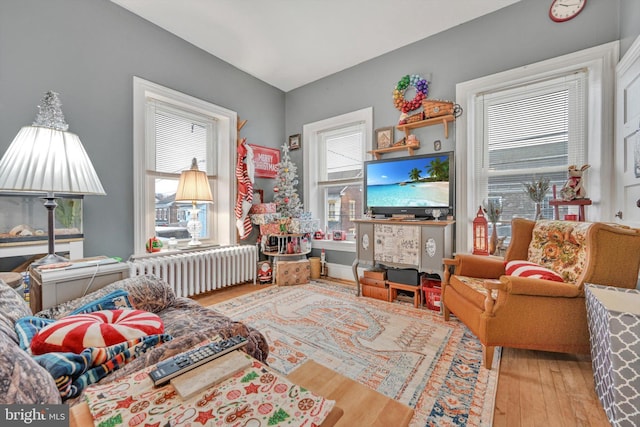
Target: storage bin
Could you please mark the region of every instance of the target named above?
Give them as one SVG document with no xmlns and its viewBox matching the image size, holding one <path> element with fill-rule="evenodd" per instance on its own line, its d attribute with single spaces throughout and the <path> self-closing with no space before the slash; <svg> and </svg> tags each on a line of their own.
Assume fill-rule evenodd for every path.
<svg viewBox="0 0 640 427">
<path fill-rule="evenodd" d="M 389 268 L 387 270 L 387 280 L 392 282 L 410 285 L 414 286 L 418 286 L 420 282 L 420 275 L 417 269 L 409 268 L 405 269 Z"/>
<path fill-rule="evenodd" d="M 428 309 L 439 312 L 441 309 L 441 287 L 423 287 L 422 289 L 424 293 L 425 299 L 424 297 L 425 304 Z"/>
<path fill-rule="evenodd" d="M 276 283 L 279 285 L 295 285 L 309 283 L 311 274 L 310 269 L 310 262 L 305 258 L 304 260 L 292 261 L 278 261 L 276 265 Z"/>
</svg>

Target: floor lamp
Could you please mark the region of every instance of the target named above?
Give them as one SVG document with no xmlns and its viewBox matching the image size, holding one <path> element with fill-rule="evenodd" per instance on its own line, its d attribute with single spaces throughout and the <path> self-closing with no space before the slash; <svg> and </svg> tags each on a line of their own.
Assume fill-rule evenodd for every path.
<svg viewBox="0 0 640 427">
<path fill-rule="evenodd" d="M 201 245 L 199 237 L 202 227 L 201 223 L 198 218 L 199 214 L 198 203 L 212 203 L 213 199 L 208 178 L 205 171 L 199 171 L 197 164 L 197 159 L 193 157 L 191 168 L 182 172 L 179 181 L 178 187 L 175 198 L 175 202 L 191 202 L 192 204 L 190 219 L 187 224 L 187 229 L 191 235 L 191 240 L 187 246 L 197 246 Z"/>
<path fill-rule="evenodd" d="M 78 136 L 67 131 L 68 127 L 64 119 L 59 98 L 57 93 L 49 91 L 45 95 L 34 123 L 21 129 L 0 161 L 0 191 L 37 194 L 43 194 L 44 205 L 48 211 L 48 255 L 32 264 L 34 266 L 65 262 L 69 260 L 55 254 L 55 222 L 56 194 L 75 195 L 102 195 L 106 194 L 90 160 Z"/>
</svg>

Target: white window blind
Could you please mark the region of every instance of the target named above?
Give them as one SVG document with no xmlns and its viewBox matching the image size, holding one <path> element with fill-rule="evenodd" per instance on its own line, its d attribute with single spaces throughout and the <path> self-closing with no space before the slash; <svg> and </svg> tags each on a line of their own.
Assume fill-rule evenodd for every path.
<svg viewBox="0 0 640 427">
<path fill-rule="evenodd" d="M 158 173 L 178 174 L 191 166 L 191 162 L 194 157 L 198 160 L 198 169 L 206 171 L 208 175 L 215 175 L 214 142 L 213 137 L 215 120 L 207 117 L 169 106 L 159 102 L 151 101 L 149 106 L 153 112 L 155 142 L 154 163 L 150 168 Z"/>
<path fill-rule="evenodd" d="M 182 117 L 176 117 L 164 111 L 156 111 L 155 117 L 156 135 L 156 146 L 155 171 L 166 173 L 179 173 L 183 170 L 189 168 L 193 157 L 199 159 L 198 167 L 203 170 L 207 170 L 207 130 L 205 126 L 193 122 Z"/>
<path fill-rule="evenodd" d="M 324 132 L 322 132 L 320 140 L 323 147 L 323 166 L 319 172 L 319 181 L 323 182 L 357 178 L 361 180 L 364 157 L 364 124 L 360 123 L 346 128 Z"/>
<path fill-rule="evenodd" d="M 576 73 L 524 86 L 484 94 L 476 98 L 476 106 L 480 112 L 478 123 L 484 143 L 476 145 L 475 165 L 478 201 L 477 205 L 490 198 L 502 203 L 502 222 L 507 223 L 515 216 L 533 216 L 534 208 L 533 203 L 524 192 L 523 183 L 546 176 L 560 190 L 567 177 L 567 167 L 572 164 L 580 165 L 586 162 L 586 71 Z M 553 196 L 550 190 L 542 206 L 544 217 L 551 218 L 553 214 L 547 202 Z"/>
</svg>

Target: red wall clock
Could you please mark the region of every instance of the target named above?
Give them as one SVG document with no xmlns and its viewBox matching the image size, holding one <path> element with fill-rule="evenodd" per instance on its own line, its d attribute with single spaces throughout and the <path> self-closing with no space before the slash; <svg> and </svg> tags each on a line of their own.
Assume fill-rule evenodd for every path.
<svg viewBox="0 0 640 427">
<path fill-rule="evenodd" d="M 553 0 L 550 7 L 549 12 L 549 16 L 553 21 L 558 22 L 564 22 L 569 20 L 575 17 L 583 10 L 586 5 L 586 0 Z"/>
</svg>

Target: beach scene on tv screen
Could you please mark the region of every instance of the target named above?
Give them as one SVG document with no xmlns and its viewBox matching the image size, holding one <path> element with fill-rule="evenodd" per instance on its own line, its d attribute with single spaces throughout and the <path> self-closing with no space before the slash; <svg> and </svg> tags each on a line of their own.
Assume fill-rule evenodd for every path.
<svg viewBox="0 0 640 427">
<path fill-rule="evenodd" d="M 371 207 L 438 207 L 449 206 L 449 161 L 448 156 L 433 156 L 435 157 L 413 159 L 409 158 L 393 161 L 367 164 L 367 205 Z"/>
</svg>

